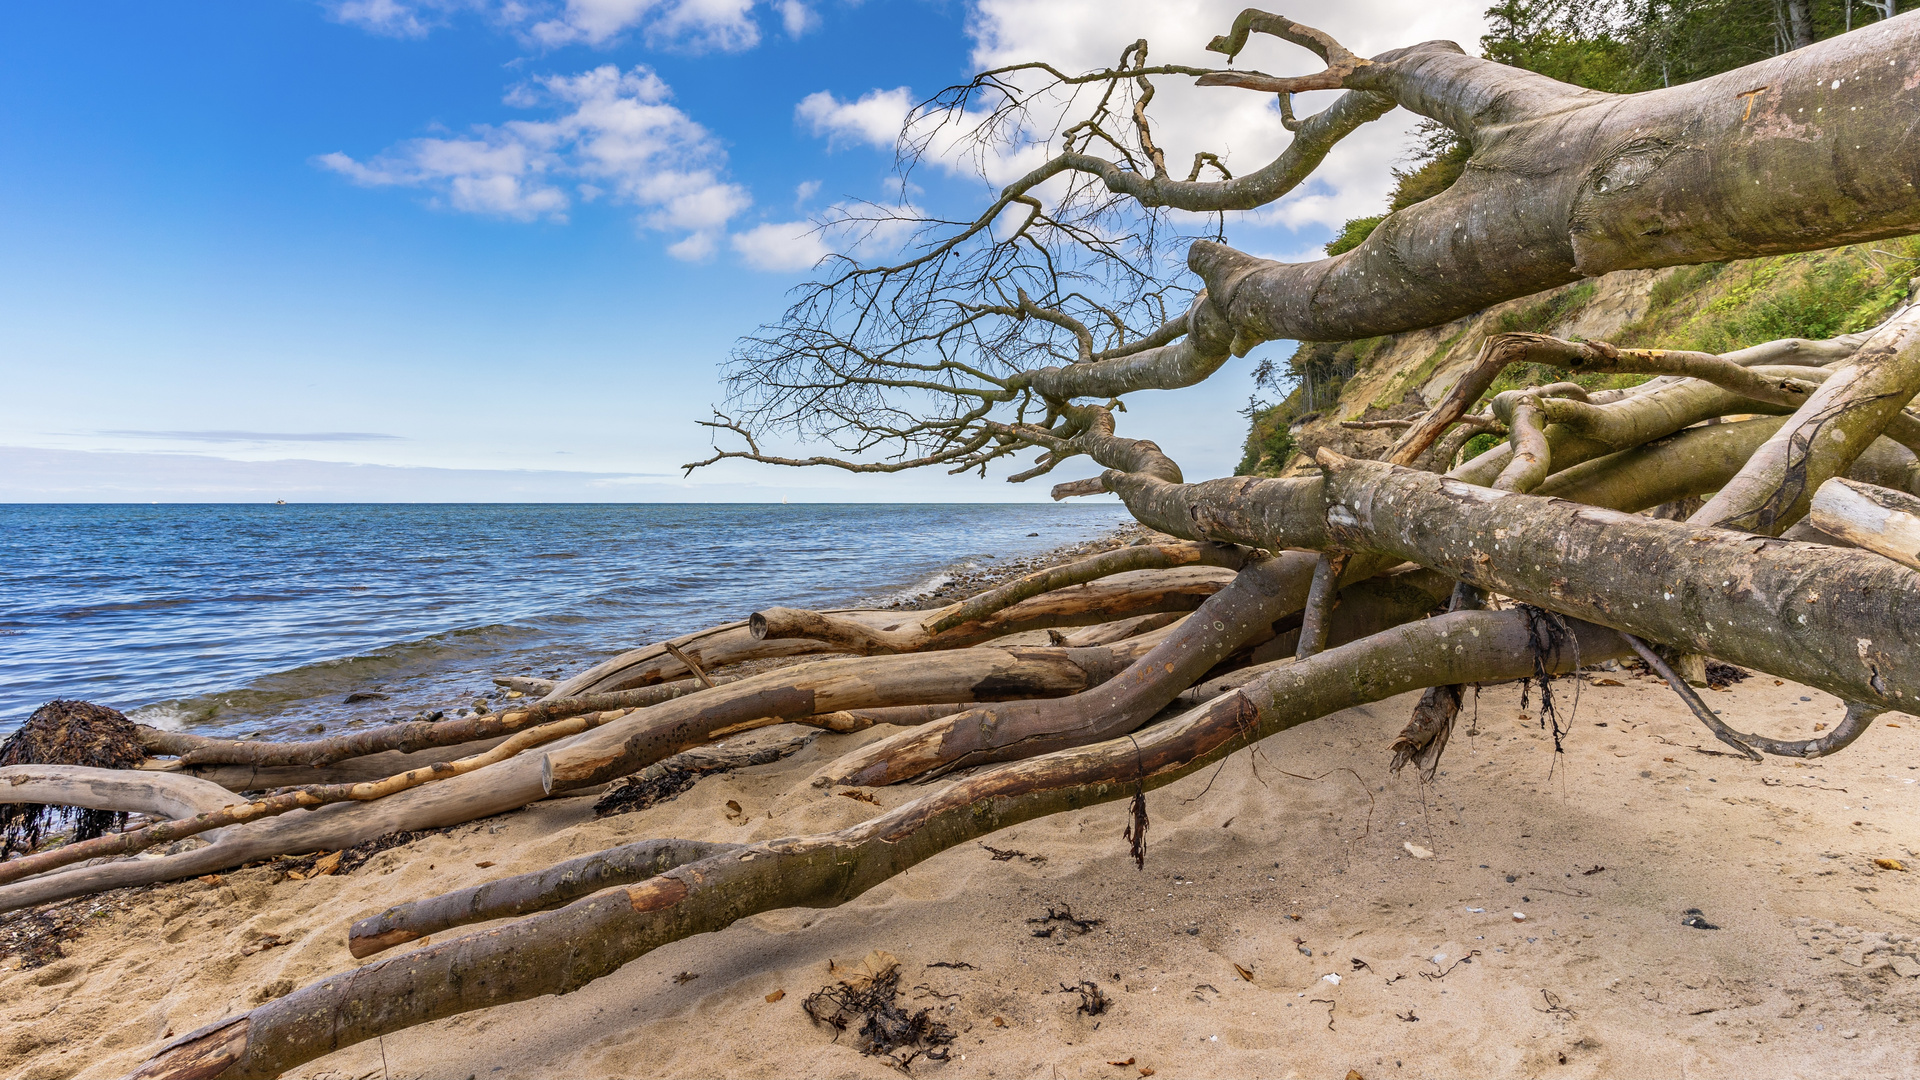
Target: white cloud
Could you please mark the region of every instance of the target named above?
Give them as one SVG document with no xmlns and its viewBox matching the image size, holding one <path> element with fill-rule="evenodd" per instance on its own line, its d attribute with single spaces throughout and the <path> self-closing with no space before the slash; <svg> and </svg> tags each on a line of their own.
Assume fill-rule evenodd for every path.
<svg viewBox="0 0 1920 1080">
<path fill-rule="evenodd" d="M 820 24 L 819 16 L 808 6 L 800 0 L 778 0 L 773 6 L 781 16 L 783 25 L 790 37 L 797 39 Z"/>
<path fill-rule="evenodd" d="M 698 50 L 738 51 L 754 47 L 760 40 L 759 30 L 751 15 L 753 0 L 566 0 L 563 8 L 532 24 L 527 31 L 532 39 L 548 47 L 573 44 L 606 45 L 633 29 L 640 29 L 650 44 L 678 46 Z"/>
<path fill-rule="evenodd" d="M 422 37 L 446 15 L 446 6 L 440 3 L 403 0 L 339 0 L 326 5 L 328 14 L 333 19 L 383 36 L 404 37 Z"/>
<path fill-rule="evenodd" d="M 817 195 L 823 185 L 818 179 L 803 181 L 795 187 L 795 206 L 797 207 L 810 201 Z"/>
<path fill-rule="evenodd" d="M 793 271 L 810 269 L 831 252 L 819 226 L 809 220 L 779 223 L 766 223 L 734 235 L 731 239 L 731 245 L 747 264 L 757 269 L 771 271 Z"/>
<path fill-rule="evenodd" d="M 853 101 L 843 102 L 826 90 L 810 94 L 796 106 L 796 118 L 807 123 L 814 134 L 832 140 L 846 138 L 889 150 L 893 148 L 915 103 L 911 88 L 903 86 L 887 90 L 872 90 Z"/>
<path fill-rule="evenodd" d="M 752 12 L 756 0 L 323 0 L 331 18 L 385 36 L 422 37 L 460 12 L 471 12 L 535 45 L 548 48 L 571 45 L 607 46 L 622 40 L 630 31 L 639 31 L 649 45 L 698 50 L 740 51 L 756 46 L 761 34 Z M 790 34 L 797 37 L 817 22 L 817 17 L 799 0 L 778 0 L 772 5 Z"/>
<path fill-rule="evenodd" d="M 410 139 L 364 163 L 338 151 L 317 157 L 316 163 L 365 186 L 406 186 L 434 191 L 436 204 L 462 211 L 517 220 L 564 219 L 571 201 L 556 181 L 573 179 L 582 198 L 604 197 L 639 209 L 638 221 L 644 228 L 686 235 L 668 249 L 679 257 L 705 258 L 730 220 L 752 204 L 745 189 L 722 178 L 725 154 L 707 130 L 670 102 L 671 89 L 645 66 L 623 72 L 609 64 L 575 75 L 545 77 L 511 90 L 506 103 L 520 107 L 559 107 L 556 117 L 477 127 L 472 137 Z"/>
</svg>

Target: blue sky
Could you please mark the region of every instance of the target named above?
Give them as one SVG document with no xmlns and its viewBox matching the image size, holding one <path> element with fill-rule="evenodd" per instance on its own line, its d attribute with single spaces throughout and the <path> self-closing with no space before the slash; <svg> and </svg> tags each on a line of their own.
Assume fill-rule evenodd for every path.
<svg viewBox="0 0 1920 1080">
<path fill-rule="evenodd" d="M 882 198 L 893 170 L 884 135 L 900 107 L 1005 57 L 1045 57 L 1078 69 L 1105 62 L 1136 35 L 1191 52 L 1228 24 L 1238 4 L 887 0 L 640 0 L 287 2 L 9 5 L 0 18 L 0 365 L 10 405 L 0 443 L 0 501 L 219 501 L 230 499 L 992 500 L 1045 498 L 1044 488 L 934 474 L 868 478 L 731 463 L 682 479 L 677 466 L 707 451 L 701 420 L 724 395 L 716 373 L 735 337 L 776 316 L 813 254 L 804 223 L 842 198 Z M 1337 221 L 1378 207 L 1411 118 L 1399 112 L 1339 150 L 1309 191 L 1227 234 L 1239 246 L 1280 257 L 1310 253 Z M 1132 401 L 1127 432 L 1160 440 L 1195 478 L 1232 471 L 1253 356 L 1197 388 Z M 1288 9 L 1366 53 L 1434 36 L 1474 43 L 1478 5 L 1320 0 Z M 1223 145 L 1252 161 L 1282 144 L 1277 122 L 1169 93 L 1168 116 L 1197 145 Z M 936 177 L 930 199 L 961 207 L 983 189 Z"/>
</svg>

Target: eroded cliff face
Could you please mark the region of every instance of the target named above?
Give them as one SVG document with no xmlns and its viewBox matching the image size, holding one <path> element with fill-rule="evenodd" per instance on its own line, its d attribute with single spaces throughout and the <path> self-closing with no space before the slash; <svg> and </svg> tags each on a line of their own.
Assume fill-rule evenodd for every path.
<svg viewBox="0 0 1920 1080">
<path fill-rule="evenodd" d="M 1444 325 L 1378 339 L 1340 388 L 1338 399 L 1325 408 L 1304 414 L 1289 425 L 1293 449 L 1286 464 L 1264 460 L 1258 471 L 1285 474 L 1311 469 L 1312 454 L 1325 446 L 1346 456 L 1382 458 L 1400 433 L 1393 430 L 1356 430 L 1342 427 L 1342 422 L 1416 417 L 1447 393 L 1473 362 L 1485 337 L 1522 329 L 1561 337 L 1608 340 L 1646 315 L 1653 284 L 1672 270 L 1623 271 L 1500 304 Z"/>
<path fill-rule="evenodd" d="M 1874 326 L 1920 286 L 1920 236 L 1807 254 L 1689 267 L 1617 272 L 1497 305 L 1441 326 L 1337 346 L 1310 346 L 1316 386 L 1296 385 L 1286 400 L 1254 413 L 1242 472 L 1285 476 L 1311 469 L 1312 454 L 1322 446 L 1353 457 L 1382 458 L 1399 432 L 1343 427 L 1344 422 L 1415 417 L 1444 395 L 1472 363 L 1486 337 L 1523 330 L 1572 339 L 1599 339 L 1626 346 L 1726 351 L 1786 336 L 1829 337 Z M 1495 391 L 1560 378 L 1554 371 L 1509 370 L 1495 386 Z M 1630 377 L 1601 377 L 1623 386 L 1640 380 Z"/>
</svg>

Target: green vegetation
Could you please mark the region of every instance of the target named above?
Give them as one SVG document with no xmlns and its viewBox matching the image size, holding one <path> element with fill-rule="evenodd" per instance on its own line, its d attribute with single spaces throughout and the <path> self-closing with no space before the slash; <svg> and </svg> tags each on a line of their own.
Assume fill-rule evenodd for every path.
<svg viewBox="0 0 1920 1080">
<path fill-rule="evenodd" d="M 1341 254 L 1356 247 L 1368 237 L 1376 226 L 1385 219 L 1385 215 L 1374 216 L 1351 219 L 1344 223 L 1340 232 L 1325 245 L 1325 251 L 1330 256 Z"/>
</svg>

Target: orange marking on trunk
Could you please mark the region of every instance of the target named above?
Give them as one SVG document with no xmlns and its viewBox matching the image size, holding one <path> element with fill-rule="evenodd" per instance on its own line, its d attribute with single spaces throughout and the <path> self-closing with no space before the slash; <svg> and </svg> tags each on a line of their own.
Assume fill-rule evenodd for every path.
<svg viewBox="0 0 1920 1080">
<path fill-rule="evenodd" d="M 637 912 L 646 912 L 660 910 L 674 905 L 685 899 L 689 892 L 688 885 L 676 878 L 662 876 L 631 887 L 627 891 L 632 909 Z"/>
</svg>

